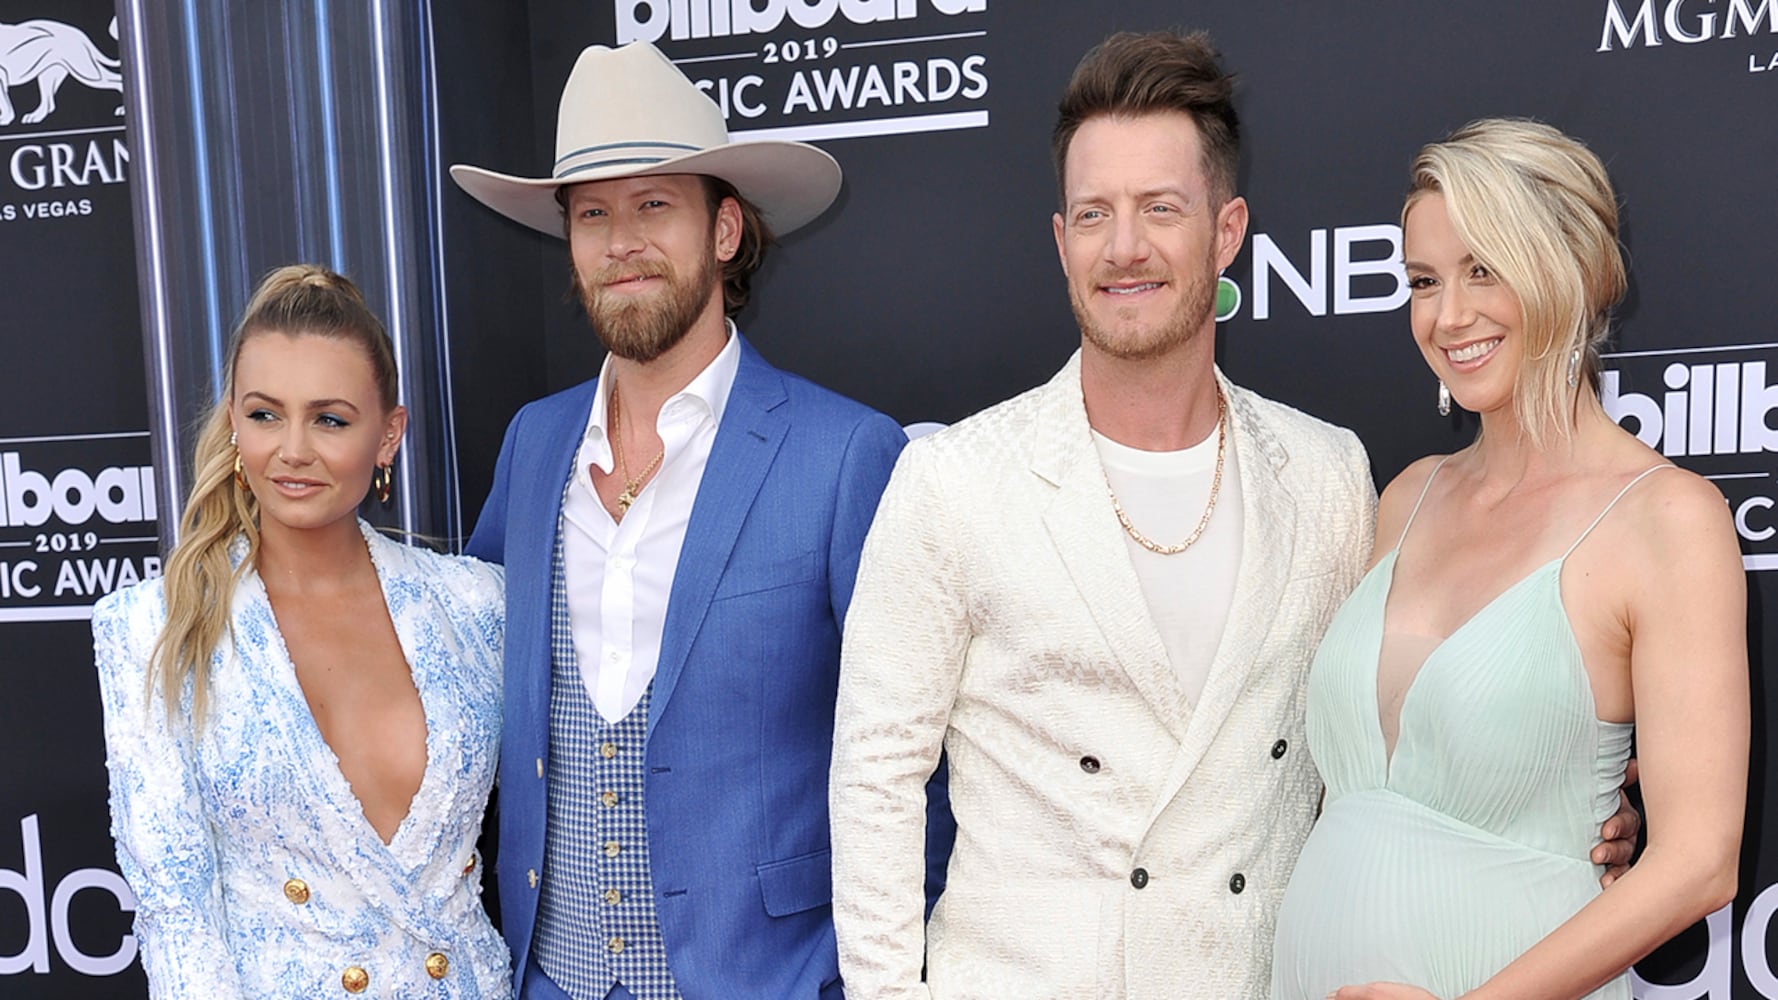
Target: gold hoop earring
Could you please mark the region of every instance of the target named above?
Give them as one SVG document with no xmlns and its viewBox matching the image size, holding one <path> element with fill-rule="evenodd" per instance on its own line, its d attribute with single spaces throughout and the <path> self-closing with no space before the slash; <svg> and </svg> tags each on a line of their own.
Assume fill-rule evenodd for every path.
<svg viewBox="0 0 1778 1000">
<path fill-rule="evenodd" d="M 372 485 L 374 492 L 379 503 L 385 506 L 389 505 L 392 496 L 393 478 L 392 464 L 385 464 L 380 466 L 373 472 Z"/>
<path fill-rule="evenodd" d="M 240 490 L 244 492 L 251 492 L 250 487 L 244 475 L 243 465 L 238 449 L 235 456 L 233 474 L 235 483 Z"/>
</svg>

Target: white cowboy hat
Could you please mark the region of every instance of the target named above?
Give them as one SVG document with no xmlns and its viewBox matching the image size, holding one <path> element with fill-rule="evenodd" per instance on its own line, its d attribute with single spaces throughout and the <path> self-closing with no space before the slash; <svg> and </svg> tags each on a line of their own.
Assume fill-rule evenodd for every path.
<svg viewBox="0 0 1778 1000">
<path fill-rule="evenodd" d="M 450 175 L 467 193 L 499 213 L 532 228 L 559 237 L 563 236 L 562 211 L 555 194 L 560 187 L 582 182 L 665 174 L 703 174 L 726 180 L 759 208 L 774 232 L 785 234 L 817 218 L 836 198 L 843 178 L 837 162 L 826 152 L 804 143 L 781 141 L 731 142 L 720 110 L 652 44 L 637 42 L 615 49 L 595 44 L 582 52 L 566 84 L 559 106 L 555 164 L 550 178 L 521 178 L 462 164 L 452 165 Z"/>
</svg>

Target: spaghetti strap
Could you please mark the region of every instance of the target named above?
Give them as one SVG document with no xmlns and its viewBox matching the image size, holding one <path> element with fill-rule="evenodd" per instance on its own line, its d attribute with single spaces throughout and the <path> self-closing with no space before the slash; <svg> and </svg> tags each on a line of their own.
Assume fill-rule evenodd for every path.
<svg viewBox="0 0 1778 1000">
<path fill-rule="evenodd" d="M 1665 468 L 1677 468 L 1672 463 L 1663 463 L 1644 470 L 1623 487 L 1561 556 L 1559 562 L 1564 562 L 1568 557 L 1590 534 L 1604 519 L 1620 500 L 1635 486 L 1650 474 Z"/>
<path fill-rule="evenodd" d="M 1434 468 L 1429 475 L 1415 504 L 1399 535 L 1395 548 L 1399 550 L 1430 489 L 1433 481 L 1446 462 L 1455 457 L 1455 453 L 1444 457 Z"/>
</svg>

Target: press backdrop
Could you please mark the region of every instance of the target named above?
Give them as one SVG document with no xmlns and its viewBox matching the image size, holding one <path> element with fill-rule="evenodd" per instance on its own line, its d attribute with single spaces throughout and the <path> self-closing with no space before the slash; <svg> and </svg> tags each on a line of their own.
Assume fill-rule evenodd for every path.
<svg viewBox="0 0 1778 1000">
<path fill-rule="evenodd" d="M 1639 967 L 1638 996 L 1658 999 L 1778 997 L 1778 955 L 1770 950 L 1778 866 L 1767 663 L 1778 663 L 1765 623 L 1778 601 L 1778 485 L 1773 482 L 1778 396 L 1778 0 L 1556 0 L 1552 2 L 1295 4 L 1208 0 L 470 0 L 426 6 L 401 7 L 429 24 L 432 71 L 404 78 L 395 95 L 436 108 L 437 145 L 397 164 L 427 180 L 441 279 L 432 308 L 450 358 L 430 367 L 450 405 L 435 408 L 457 450 L 456 481 L 438 483 L 473 525 L 506 420 L 522 401 L 593 375 L 600 352 L 569 294 L 563 246 L 497 218 L 439 179 L 450 161 L 542 175 L 552 160 L 556 97 L 582 45 L 651 38 L 724 106 L 733 132 L 816 140 L 842 161 L 848 180 L 837 206 L 775 253 L 740 324 L 767 358 L 887 411 L 905 424 L 948 422 L 1047 379 L 1077 343 L 1049 232 L 1056 190 L 1047 152 L 1056 96 L 1083 50 L 1116 28 L 1207 27 L 1238 74 L 1245 139 L 1240 185 L 1253 211 L 1247 247 L 1227 272 L 1218 359 L 1237 381 L 1356 430 L 1369 447 L 1380 485 L 1416 456 L 1461 446 L 1474 425 L 1434 414 L 1434 386 L 1407 334 L 1397 221 L 1408 161 L 1418 145 L 1480 115 L 1535 115 L 1587 140 L 1606 161 L 1620 194 L 1633 283 L 1606 367 L 1606 407 L 1653 446 L 1719 483 L 1739 528 L 1749 576 L 1755 734 L 1740 897 Z M 129 196 L 166 197 L 130 156 L 124 100 L 102 72 L 69 73 L 39 121 L 40 86 L 7 55 L 21 21 L 64 23 L 104 60 L 121 52 L 100 0 L 0 0 L 0 80 L 14 112 L 0 123 L 0 342 L 12 355 L 0 382 L 0 996 L 140 996 L 127 890 L 116 877 L 106 830 L 103 758 L 84 616 L 94 595 L 158 570 L 157 508 Z M 219 227 L 282 210 L 279 190 L 249 187 L 242 205 L 217 214 Z M 186 0 L 192 17 L 228 17 L 239 3 Z M 242 63 L 240 74 L 296 74 L 270 58 Z M 349 6 L 308 0 L 292 16 L 339 14 Z M 243 121 L 240 142 L 275 124 Z M 354 234 L 379 218 L 336 220 Z M 75 66 L 77 41 L 56 50 Z"/>
</svg>

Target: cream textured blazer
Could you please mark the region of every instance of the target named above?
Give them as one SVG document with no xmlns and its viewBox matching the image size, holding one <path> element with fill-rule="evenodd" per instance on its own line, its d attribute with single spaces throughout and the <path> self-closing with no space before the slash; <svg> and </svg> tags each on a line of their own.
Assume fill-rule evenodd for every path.
<svg viewBox="0 0 1778 1000">
<path fill-rule="evenodd" d="M 1320 785 L 1304 739 L 1304 688 L 1309 661 L 1332 614 L 1361 574 L 1374 530 L 1375 496 L 1366 456 L 1355 435 L 1223 382 L 1239 464 L 1245 524 L 1233 607 L 1198 706 L 1188 708 L 1142 594 L 1111 505 L 1082 402 L 1078 354 L 1048 383 L 911 445 L 902 455 L 870 531 L 845 632 L 831 786 L 835 918 L 843 977 L 850 1000 L 1069 997 L 1231 1000 L 1266 996 L 1275 913 L 1315 812 Z M 945 892 L 923 928 L 924 787 L 942 749 L 948 756 L 957 834 Z"/>
</svg>

